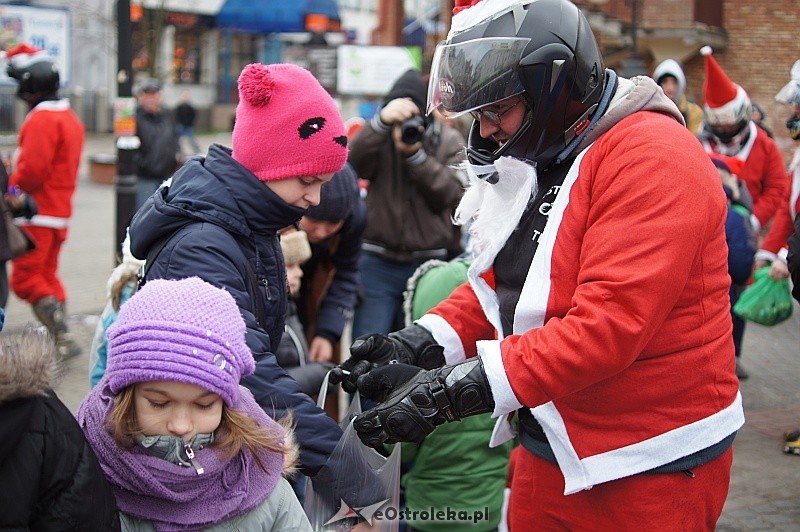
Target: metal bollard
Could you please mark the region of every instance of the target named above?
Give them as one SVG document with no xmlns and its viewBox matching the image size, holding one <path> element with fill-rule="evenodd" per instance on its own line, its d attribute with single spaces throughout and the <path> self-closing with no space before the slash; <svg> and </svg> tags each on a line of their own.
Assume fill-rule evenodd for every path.
<svg viewBox="0 0 800 532">
<path fill-rule="evenodd" d="M 117 139 L 117 174 L 115 178 L 116 205 L 115 246 L 115 264 L 119 264 L 121 260 L 121 245 L 125 238 L 127 229 L 136 211 L 136 195 L 138 178 L 136 174 L 135 155 L 140 146 L 140 139 L 136 136 L 122 136 Z"/>
</svg>

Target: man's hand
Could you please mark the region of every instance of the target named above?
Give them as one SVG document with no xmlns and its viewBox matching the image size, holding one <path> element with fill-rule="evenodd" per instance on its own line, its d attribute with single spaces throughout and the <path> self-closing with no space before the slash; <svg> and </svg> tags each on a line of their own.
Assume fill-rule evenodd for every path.
<svg viewBox="0 0 800 532">
<path fill-rule="evenodd" d="M 333 354 L 333 343 L 328 339 L 323 337 L 317 336 L 313 338 L 313 339 L 309 347 L 309 359 L 313 362 L 330 362 Z"/>
<path fill-rule="evenodd" d="M 422 142 L 417 142 L 413 144 L 408 144 L 402 140 L 402 130 L 400 125 L 394 125 L 392 131 L 392 137 L 396 151 L 404 157 L 409 157 L 413 155 L 421 149 L 422 149 Z"/>
<path fill-rule="evenodd" d="M 782 260 L 779 259 L 772 261 L 769 272 L 769 277 L 775 280 L 780 280 L 788 278 L 790 274 L 787 263 Z"/>
<path fill-rule="evenodd" d="M 414 154 L 422 148 L 422 143 L 418 142 L 410 145 L 402 141 L 400 124 L 411 118 L 420 114 L 420 110 L 414 102 L 409 98 L 398 98 L 391 101 L 381 109 L 379 116 L 380 120 L 385 124 L 393 126 L 391 134 L 395 148 L 402 156 L 408 157 Z"/>
<path fill-rule="evenodd" d="M 397 98 L 389 102 L 380 110 L 379 117 L 384 124 L 390 125 L 399 124 L 409 119 L 413 116 L 420 114 L 420 110 L 410 98 Z"/>
<path fill-rule="evenodd" d="M 341 382 L 343 389 L 349 393 L 353 393 L 358 389 L 356 385 L 359 377 L 377 367 L 393 362 L 405 364 L 413 364 L 413 354 L 409 353 L 405 345 L 390 335 L 372 334 L 357 338 L 350 347 L 350 358 L 330 372 L 330 382 L 334 384 Z"/>
<path fill-rule="evenodd" d="M 762 259 L 760 259 L 755 261 L 753 267 L 753 271 L 757 271 L 758 270 L 769 263 L 769 261 Z"/>
<path fill-rule="evenodd" d="M 474 358 L 465 362 L 426 372 L 404 364 L 390 364 L 376 369 L 359 378 L 358 389 L 364 396 L 375 399 L 387 397 L 381 404 L 357 416 L 354 421 L 354 427 L 363 444 L 375 448 L 385 443 L 408 442 L 420 443 L 439 425 L 446 422 L 459 420 L 464 417 L 494 411 L 494 399 L 480 358 Z"/>
<path fill-rule="evenodd" d="M 376 367 L 382 366 L 391 362 L 413 365 L 426 369 L 438 368 L 444 364 L 444 348 L 436 343 L 430 332 L 418 325 L 414 324 L 401 330 L 387 335 L 377 334 L 366 335 L 356 339 L 350 347 L 351 357 L 339 366 L 331 371 L 330 382 L 334 384 L 341 382 L 345 391 L 352 393 L 356 391 L 358 378 Z"/>
</svg>

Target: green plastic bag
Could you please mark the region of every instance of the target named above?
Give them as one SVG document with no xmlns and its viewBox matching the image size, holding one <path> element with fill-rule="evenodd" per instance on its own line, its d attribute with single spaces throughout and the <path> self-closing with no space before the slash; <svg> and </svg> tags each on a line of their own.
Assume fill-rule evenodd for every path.
<svg viewBox="0 0 800 532">
<path fill-rule="evenodd" d="M 754 282 L 744 290 L 733 308 L 734 313 L 743 319 L 767 326 L 771 326 L 786 320 L 791 316 L 793 309 L 793 304 L 789 286 L 788 279 L 775 280 L 768 276 L 770 266 L 766 265 L 754 272 Z"/>
</svg>

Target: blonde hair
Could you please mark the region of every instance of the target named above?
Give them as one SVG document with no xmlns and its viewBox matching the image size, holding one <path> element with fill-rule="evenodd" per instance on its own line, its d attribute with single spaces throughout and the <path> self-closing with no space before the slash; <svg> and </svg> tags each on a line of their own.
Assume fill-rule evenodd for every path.
<svg viewBox="0 0 800 532">
<path fill-rule="evenodd" d="M 284 457 L 283 475 L 290 476 L 295 472 L 299 453 L 297 446 L 294 440 L 292 418 L 291 414 L 277 421 L 283 430 L 283 434 L 273 434 L 244 412 L 230 408 L 223 403 L 221 424 L 215 432 L 215 438 L 210 447 L 218 449 L 224 459 L 229 459 L 241 452 L 247 451 L 251 454 L 261 469 L 266 472 L 266 468 L 261 459 L 261 453 L 281 453 Z M 134 397 L 135 384 L 122 390 L 114 399 L 114 404 L 107 420 L 106 426 L 115 442 L 123 449 L 132 449 L 135 445 L 135 437 L 142 433 L 136 421 Z"/>
</svg>

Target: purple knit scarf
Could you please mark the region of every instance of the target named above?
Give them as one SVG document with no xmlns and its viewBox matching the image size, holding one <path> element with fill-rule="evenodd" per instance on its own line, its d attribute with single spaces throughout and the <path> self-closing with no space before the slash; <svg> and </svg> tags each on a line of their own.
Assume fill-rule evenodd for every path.
<svg viewBox="0 0 800 532">
<path fill-rule="evenodd" d="M 191 467 L 182 467 L 157 457 L 147 455 L 138 447 L 128 450 L 120 449 L 104 426 L 112 408 L 114 396 L 108 388 L 107 378 L 103 378 L 83 401 L 76 416 L 97 456 L 105 475 L 111 482 L 119 510 L 125 514 L 152 522 L 158 532 L 198 530 L 249 511 L 265 500 L 279 481 L 284 463 L 283 456 L 278 453 L 262 453 L 260 456 L 268 472 L 262 470 L 249 452 L 244 451 L 227 461 L 221 459 L 218 452 L 212 447 L 196 451 L 196 458 L 206 471 L 200 475 Z M 283 434 L 282 428 L 262 411 L 246 388 L 241 387 L 236 410 L 244 412 L 277 436 Z"/>
</svg>

